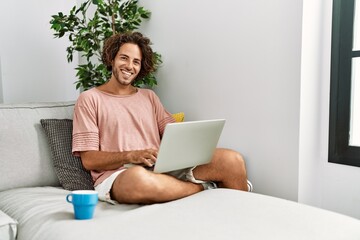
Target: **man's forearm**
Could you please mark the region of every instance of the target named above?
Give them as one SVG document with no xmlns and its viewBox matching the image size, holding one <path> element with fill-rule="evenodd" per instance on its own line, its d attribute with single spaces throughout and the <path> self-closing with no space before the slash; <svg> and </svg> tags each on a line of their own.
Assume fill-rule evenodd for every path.
<svg viewBox="0 0 360 240">
<path fill-rule="evenodd" d="M 85 151 L 80 153 L 80 158 L 81 156 L 82 163 L 87 170 L 112 170 L 117 169 L 125 164 L 130 163 L 138 164 L 147 166 L 151 167 L 156 162 L 157 154 L 157 149 L 144 149 L 146 150 L 141 150 L 118 152 L 92 151 Z"/>
<path fill-rule="evenodd" d="M 129 152 L 115 152 L 93 151 L 87 151 L 85 152 L 81 152 L 80 154 L 82 162 L 83 165 L 85 169 L 90 170 L 111 170 L 116 169 L 124 165 L 125 164 L 130 162 L 128 155 L 129 155 Z"/>
</svg>

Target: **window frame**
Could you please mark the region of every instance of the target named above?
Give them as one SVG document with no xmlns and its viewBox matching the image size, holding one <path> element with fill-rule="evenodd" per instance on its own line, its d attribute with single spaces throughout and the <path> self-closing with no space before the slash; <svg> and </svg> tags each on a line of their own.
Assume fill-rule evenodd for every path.
<svg viewBox="0 0 360 240">
<path fill-rule="evenodd" d="M 352 58 L 356 57 L 360 57 L 360 51 L 353 51 L 352 47 L 353 40 L 354 0 L 333 0 L 332 42 L 331 51 L 330 107 L 329 130 L 329 143 L 328 162 L 360 167 L 360 147 L 349 145 L 350 131 L 351 103 L 351 72 Z"/>
</svg>

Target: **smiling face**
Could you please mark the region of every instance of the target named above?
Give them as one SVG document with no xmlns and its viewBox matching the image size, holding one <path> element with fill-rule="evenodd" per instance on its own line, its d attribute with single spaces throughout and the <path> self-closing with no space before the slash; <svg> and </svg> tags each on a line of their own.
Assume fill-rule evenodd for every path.
<svg viewBox="0 0 360 240">
<path fill-rule="evenodd" d="M 112 79 L 116 81 L 119 84 L 124 87 L 130 86 L 131 84 L 136 78 L 140 71 L 141 67 L 142 54 L 140 49 L 137 44 L 129 43 L 124 43 L 120 48 L 115 58 L 112 63 Z"/>
</svg>

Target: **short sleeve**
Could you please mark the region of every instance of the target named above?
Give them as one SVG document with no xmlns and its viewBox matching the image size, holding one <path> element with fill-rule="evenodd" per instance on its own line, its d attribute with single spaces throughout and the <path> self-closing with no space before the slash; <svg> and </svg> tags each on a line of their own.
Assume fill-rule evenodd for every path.
<svg viewBox="0 0 360 240">
<path fill-rule="evenodd" d="M 97 122 L 97 117 L 95 99 L 91 98 L 91 95 L 84 94 L 85 92 L 80 95 L 74 109 L 73 124 L 73 132 L 72 147 L 72 151 L 75 156 L 79 156 L 79 152 L 84 151 L 95 150 L 95 151 L 99 150 L 99 130 Z"/>
<path fill-rule="evenodd" d="M 154 93 L 153 94 L 153 102 L 155 110 L 155 114 L 157 119 L 158 127 L 160 136 L 162 136 L 164 132 L 165 128 L 165 127 L 168 123 L 172 123 L 176 122 L 172 114 L 167 111 L 162 104 L 158 96 Z"/>
</svg>

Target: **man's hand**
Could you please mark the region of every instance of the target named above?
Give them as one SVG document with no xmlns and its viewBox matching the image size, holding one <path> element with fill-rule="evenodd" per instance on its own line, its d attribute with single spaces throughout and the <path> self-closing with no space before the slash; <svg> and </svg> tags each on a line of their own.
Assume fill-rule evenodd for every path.
<svg viewBox="0 0 360 240">
<path fill-rule="evenodd" d="M 129 158 L 130 163 L 151 167 L 155 164 L 157 157 L 158 151 L 154 149 L 146 149 L 144 150 L 137 150 L 129 152 L 128 158 Z"/>
</svg>

